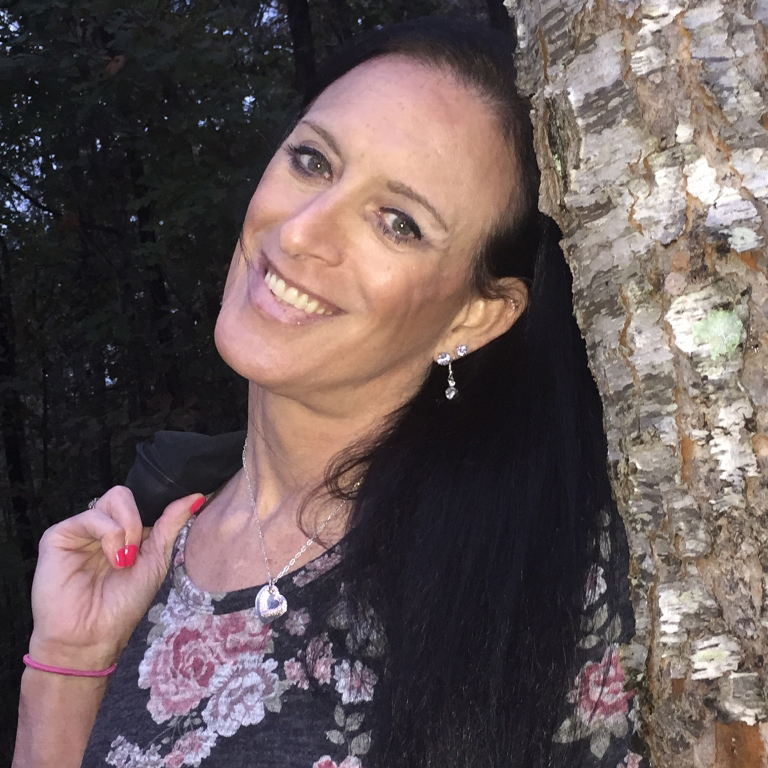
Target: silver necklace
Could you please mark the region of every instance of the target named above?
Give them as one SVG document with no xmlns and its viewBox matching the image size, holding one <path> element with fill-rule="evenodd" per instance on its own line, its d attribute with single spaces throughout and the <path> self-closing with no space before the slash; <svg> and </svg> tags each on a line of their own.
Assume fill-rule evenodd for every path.
<svg viewBox="0 0 768 768">
<path fill-rule="evenodd" d="M 286 613 L 288 607 L 286 599 L 281 593 L 276 585 L 277 581 L 285 575 L 294 566 L 297 561 L 317 539 L 326 527 L 343 506 L 345 501 L 341 501 L 320 526 L 315 533 L 300 549 L 274 578 L 271 573 L 265 541 L 256 509 L 256 503 L 246 461 L 247 440 L 242 454 L 243 467 L 248 486 L 252 512 L 255 519 L 268 578 L 267 584 L 260 589 L 255 600 L 255 611 L 263 623 L 268 624 Z"/>
</svg>

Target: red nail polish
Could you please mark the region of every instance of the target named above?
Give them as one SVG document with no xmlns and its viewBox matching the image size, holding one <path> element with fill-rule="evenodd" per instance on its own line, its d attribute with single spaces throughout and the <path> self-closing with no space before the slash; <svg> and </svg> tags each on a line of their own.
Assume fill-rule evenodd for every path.
<svg viewBox="0 0 768 768">
<path fill-rule="evenodd" d="M 126 567 L 126 552 L 125 548 L 124 548 L 117 551 L 115 555 L 115 561 L 118 568 L 122 568 Z"/>
<path fill-rule="evenodd" d="M 200 497 L 191 505 L 190 510 L 191 514 L 193 515 L 197 513 L 205 503 L 206 500 L 205 497 Z"/>
<path fill-rule="evenodd" d="M 127 568 L 133 566 L 136 560 L 138 549 L 138 545 L 128 545 L 125 549 L 125 564 Z"/>
</svg>

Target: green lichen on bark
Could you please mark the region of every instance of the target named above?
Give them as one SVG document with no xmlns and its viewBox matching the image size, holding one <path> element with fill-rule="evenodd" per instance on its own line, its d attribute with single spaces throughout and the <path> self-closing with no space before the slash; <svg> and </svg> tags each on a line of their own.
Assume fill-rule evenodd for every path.
<svg viewBox="0 0 768 768">
<path fill-rule="evenodd" d="M 743 329 L 743 324 L 735 312 L 726 310 L 714 310 L 707 315 L 707 317 L 695 324 L 693 328 L 695 340 L 699 343 L 708 345 L 711 358 L 715 360 L 723 358 L 729 358 L 736 350 L 741 340 Z"/>
</svg>

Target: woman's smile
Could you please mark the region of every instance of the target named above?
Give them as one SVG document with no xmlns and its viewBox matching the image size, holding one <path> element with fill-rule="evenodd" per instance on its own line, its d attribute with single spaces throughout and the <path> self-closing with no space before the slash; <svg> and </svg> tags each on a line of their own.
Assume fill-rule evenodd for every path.
<svg viewBox="0 0 768 768">
<path fill-rule="evenodd" d="M 308 325 L 341 314 L 341 310 L 322 297 L 286 277 L 262 254 L 258 260 L 249 262 L 248 275 L 248 293 L 251 304 L 272 320 L 288 325 Z"/>
</svg>

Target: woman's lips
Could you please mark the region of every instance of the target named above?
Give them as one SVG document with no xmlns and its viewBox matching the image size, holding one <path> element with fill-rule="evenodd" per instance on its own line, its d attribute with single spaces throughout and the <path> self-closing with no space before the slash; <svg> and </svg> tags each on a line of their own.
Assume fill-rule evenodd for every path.
<svg viewBox="0 0 768 768">
<path fill-rule="evenodd" d="M 307 325 L 328 319 L 340 313 L 340 310 L 316 295 L 306 292 L 299 286 L 286 281 L 262 253 L 258 262 L 248 262 L 248 291 L 251 303 L 268 316 L 282 323 L 293 325 Z M 290 287 L 296 287 L 300 293 L 306 293 L 309 301 L 316 301 L 319 308 L 325 308 L 325 313 L 309 312 L 282 301 L 275 295 L 264 280 L 268 271 L 286 283 Z"/>
</svg>

